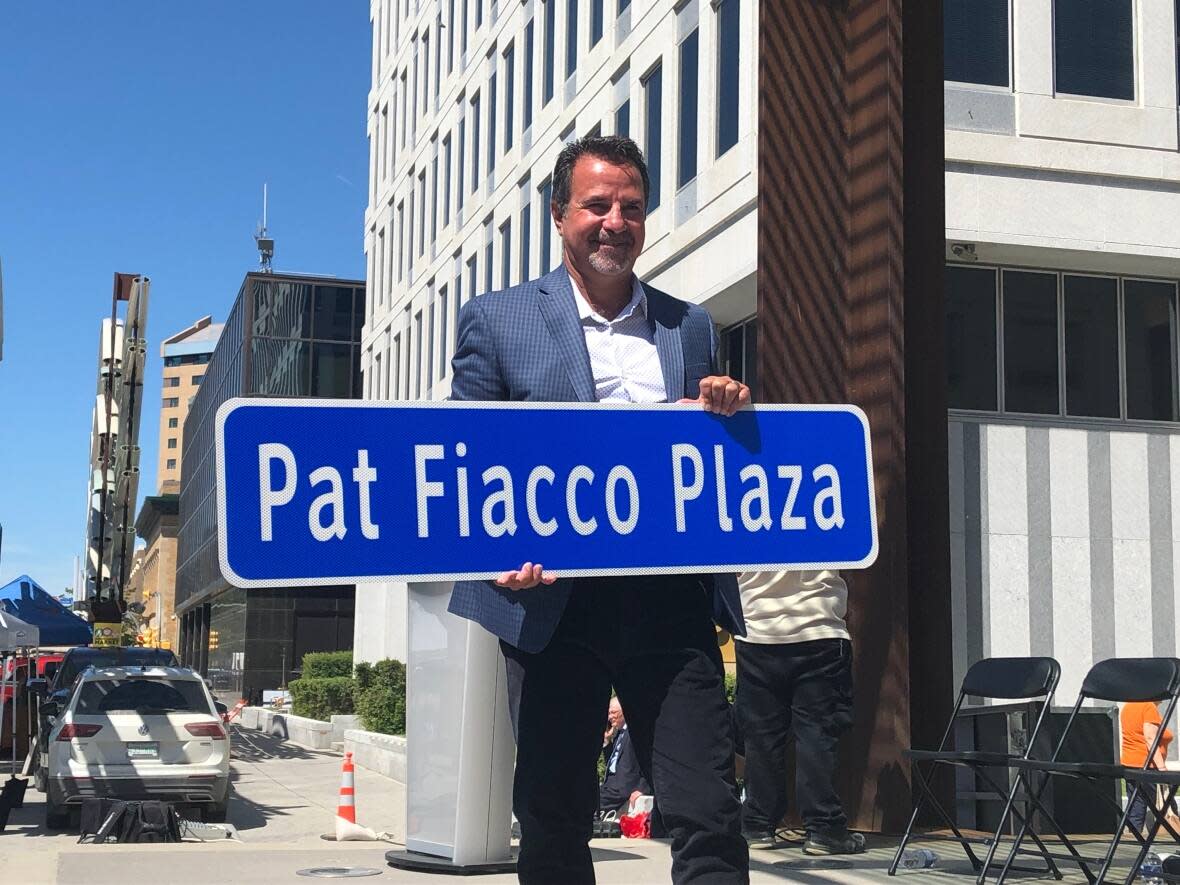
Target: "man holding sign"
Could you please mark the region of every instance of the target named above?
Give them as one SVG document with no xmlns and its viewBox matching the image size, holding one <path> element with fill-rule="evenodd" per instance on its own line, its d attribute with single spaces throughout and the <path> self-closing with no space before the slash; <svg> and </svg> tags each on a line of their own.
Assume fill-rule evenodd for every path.
<svg viewBox="0 0 1180 885">
<path fill-rule="evenodd" d="M 734 576 L 668 575 L 563 579 L 530 561 L 495 582 L 456 582 L 449 610 L 477 622 L 500 638 L 512 682 L 519 687 L 515 717 L 518 745 L 512 804 L 521 825 L 520 880 L 526 883 L 578 883 L 595 881 L 588 844 L 598 799 L 596 761 L 602 743 L 601 717 L 613 687 L 626 710 L 635 755 L 652 786 L 672 846 L 674 882 L 748 882 L 748 856 L 732 774 L 733 744 L 713 621 L 741 636 L 745 630 Z M 588 137 L 565 146 L 554 167 L 552 217 L 563 244 L 563 266 L 535 281 L 473 299 L 460 311 L 451 398 L 475 401 L 602 402 L 698 402 L 715 415 L 730 416 L 751 400 L 747 386 L 714 373 L 717 338 L 707 311 L 642 284 L 631 270 L 643 247 L 649 176 L 640 150 L 626 137 Z"/>
</svg>

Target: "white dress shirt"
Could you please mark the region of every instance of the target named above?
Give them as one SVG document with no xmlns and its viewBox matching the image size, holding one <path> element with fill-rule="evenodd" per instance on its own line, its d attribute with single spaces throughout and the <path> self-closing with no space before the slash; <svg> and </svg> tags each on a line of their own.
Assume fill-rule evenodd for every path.
<svg viewBox="0 0 1180 885">
<path fill-rule="evenodd" d="M 571 276 L 571 283 L 590 359 L 597 402 L 662 403 L 668 400 L 657 349 L 647 315 L 647 297 L 640 282 L 634 276 L 632 298 L 620 313 L 611 321 L 594 311 Z"/>
</svg>

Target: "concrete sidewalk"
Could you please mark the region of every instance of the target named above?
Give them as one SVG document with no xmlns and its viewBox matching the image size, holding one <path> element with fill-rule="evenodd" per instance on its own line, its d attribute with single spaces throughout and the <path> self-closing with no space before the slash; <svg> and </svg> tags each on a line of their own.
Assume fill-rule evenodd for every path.
<svg viewBox="0 0 1180 885">
<path fill-rule="evenodd" d="M 342 758 L 333 752 L 312 750 L 256 732 L 234 728 L 231 772 L 233 791 L 228 818 L 238 829 L 242 841 L 156 845 L 78 845 L 76 832 L 48 833 L 44 828 L 43 796 L 29 785 L 24 808 L 13 811 L 6 831 L 0 834 L 0 883 L 118 885 L 206 885 L 213 882 L 268 883 L 307 882 L 297 871 L 320 867 L 366 867 L 378 871 L 371 880 L 401 883 L 437 883 L 449 881 L 434 875 L 396 870 L 385 865 L 384 853 L 401 844 L 335 843 L 320 838 L 333 829 Z M 934 869 L 902 872 L 892 880 L 886 874 L 897 839 L 870 836 L 868 853 L 849 859 L 845 869 L 804 869 L 800 844 L 789 844 L 776 851 L 752 851 L 751 880 L 755 885 L 780 882 L 823 883 L 973 883 L 975 876 L 961 850 L 951 844 L 925 843 L 941 857 Z M 592 843 L 598 882 L 606 885 L 670 882 L 669 845 L 656 841 L 609 839 Z M 357 821 L 373 829 L 389 831 L 397 843 L 404 839 L 404 785 L 358 766 L 355 773 Z M 1066 884 L 1086 882 L 1076 869 L 1062 864 Z M 516 882 L 513 874 L 479 878 L 490 885 Z M 1121 881 L 1134 852 L 1123 848 Z M 1032 880 L 1053 881 L 1045 875 Z M 1030 881 L 1026 875 L 1011 881 Z"/>
</svg>

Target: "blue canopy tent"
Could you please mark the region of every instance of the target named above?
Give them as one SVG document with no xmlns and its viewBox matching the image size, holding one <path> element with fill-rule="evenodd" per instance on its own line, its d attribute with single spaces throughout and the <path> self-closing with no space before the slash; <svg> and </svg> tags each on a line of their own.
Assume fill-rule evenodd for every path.
<svg viewBox="0 0 1180 885">
<path fill-rule="evenodd" d="M 63 606 L 59 602 L 27 575 L 22 575 L 0 589 L 0 609 L 39 629 L 41 646 L 64 646 L 87 645 L 91 642 L 92 632 L 91 626 Z"/>
</svg>

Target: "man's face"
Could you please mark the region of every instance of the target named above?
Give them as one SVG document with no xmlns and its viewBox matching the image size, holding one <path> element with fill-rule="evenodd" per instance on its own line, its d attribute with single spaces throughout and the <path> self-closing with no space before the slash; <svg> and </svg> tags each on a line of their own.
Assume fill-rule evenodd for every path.
<svg viewBox="0 0 1180 885">
<path fill-rule="evenodd" d="M 618 728 L 622 726 L 624 722 L 624 718 L 621 706 L 617 699 L 612 699 L 608 708 L 608 721 L 612 728 Z"/>
<path fill-rule="evenodd" d="M 563 241 L 565 253 L 579 272 L 584 275 L 591 272 L 606 276 L 629 275 L 644 245 L 645 229 L 645 202 L 641 177 L 637 169 L 629 165 L 617 165 L 589 155 L 578 158 L 572 173 L 570 201 L 564 217 L 555 216 L 555 222 Z"/>
</svg>

